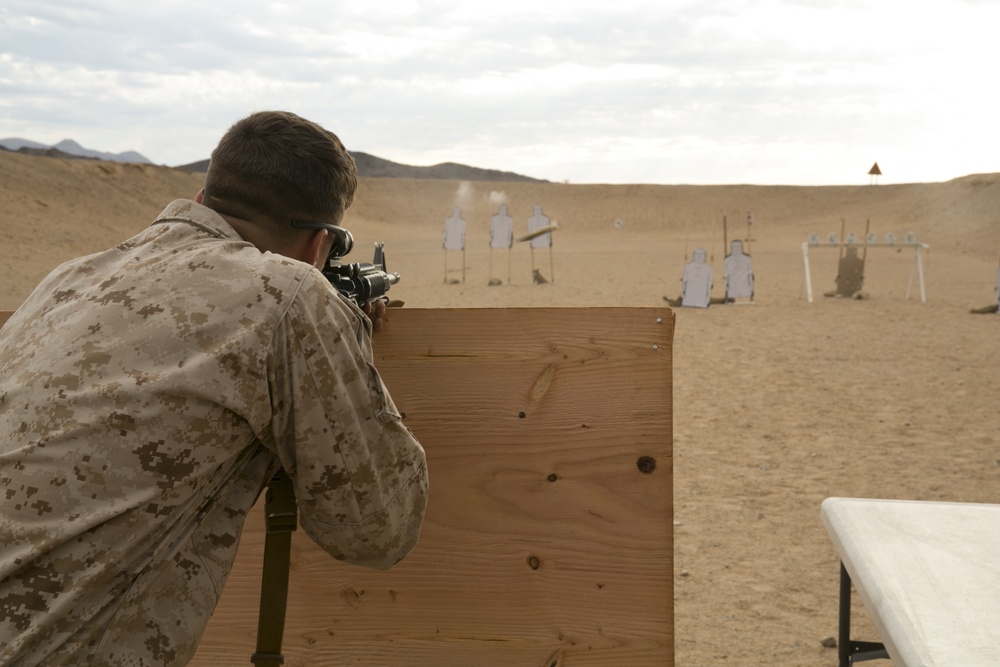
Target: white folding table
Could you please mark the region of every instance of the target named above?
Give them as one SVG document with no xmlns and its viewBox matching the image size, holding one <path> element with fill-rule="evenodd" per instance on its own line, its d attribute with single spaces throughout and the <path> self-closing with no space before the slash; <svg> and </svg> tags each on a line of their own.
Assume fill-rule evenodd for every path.
<svg viewBox="0 0 1000 667">
<path fill-rule="evenodd" d="M 837 498 L 828 498 L 823 501 L 820 514 L 841 559 L 839 651 L 841 667 L 865 660 L 890 657 L 895 667 L 1000 667 L 1000 505 L 988 504 Z M 852 581 L 881 637 L 882 644 L 850 641 L 850 609 Z"/>
</svg>

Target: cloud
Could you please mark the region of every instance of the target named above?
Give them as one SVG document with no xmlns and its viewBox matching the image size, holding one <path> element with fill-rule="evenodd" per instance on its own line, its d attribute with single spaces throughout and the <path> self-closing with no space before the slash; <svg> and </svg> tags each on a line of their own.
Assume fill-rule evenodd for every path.
<svg viewBox="0 0 1000 667">
<path fill-rule="evenodd" d="M 390 0 L 374 4 L 354 1 L 125 3 L 119 0 L 78 0 L 71 5 L 48 0 L 9 0 L 0 11 L 0 134 L 53 143 L 67 136 L 109 152 L 136 149 L 158 162 L 176 165 L 205 158 L 228 125 L 249 111 L 288 107 L 337 131 L 350 148 L 413 164 L 454 161 L 552 179 L 663 182 L 778 181 L 848 182 L 878 158 L 890 183 L 894 158 L 910 166 L 898 176 L 926 180 L 994 170 L 1000 142 L 984 131 L 997 100 L 987 81 L 1000 52 L 990 32 L 1000 19 L 1000 9 L 993 4 L 942 0 L 924 2 L 841 0 L 684 0 L 668 3 L 579 1 L 569 5 L 512 0 L 487 5 L 474 0 Z"/>
</svg>

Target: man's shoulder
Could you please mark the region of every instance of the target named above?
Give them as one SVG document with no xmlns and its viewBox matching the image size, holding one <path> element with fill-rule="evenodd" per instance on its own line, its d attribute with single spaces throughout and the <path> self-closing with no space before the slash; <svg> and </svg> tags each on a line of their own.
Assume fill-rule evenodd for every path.
<svg viewBox="0 0 1000 667">
<path fill-rule="evenodd" d="M 297 292 L 297 299 L 306 309 L 320 309 L 325 310 L 330 308 L 350 310 L 351 306 L 348 302 L 333 286 L 327 277 L 316 268 L 294 260 L 287 260 L 298 265 L 302 272 L 296 275 L 299 286 Z"/>
<path fill-rule="evenodd" d="M 297 329 L 311 329 L 315 327 L 322 329 L 333 327 L 343 330 L 359 330 L 364 329 L 367 318 L 358 306 L 351 300 L 343 296 L 318 269 L 299 262 L 305 269 L 300 278 L 294 297 L 288 304 L 285 316 L 290 324 Z"/>
</svg>

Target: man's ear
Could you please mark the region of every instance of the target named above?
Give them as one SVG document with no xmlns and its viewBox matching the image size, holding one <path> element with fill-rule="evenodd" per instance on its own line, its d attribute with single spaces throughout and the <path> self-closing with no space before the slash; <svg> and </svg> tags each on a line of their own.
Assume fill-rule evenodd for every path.
<svg viewBox="0 0 1000 667">
<path fill-rule="evenodd" d="M 194 200 L 196 203 L 201 204 L 203 201 L 204 193 L 204 189 L 200 189 L 196 194 Z"/>
<path fill-rule="evenodd" d="M 299 259 L 320 269 L 322 269 L 327 256 L 327 244 L 325 243 L 329 234 L 326 229 L 317 229 L 312 235 L 308 243 L 303 250 L 302 254 Z"/>
</svg>

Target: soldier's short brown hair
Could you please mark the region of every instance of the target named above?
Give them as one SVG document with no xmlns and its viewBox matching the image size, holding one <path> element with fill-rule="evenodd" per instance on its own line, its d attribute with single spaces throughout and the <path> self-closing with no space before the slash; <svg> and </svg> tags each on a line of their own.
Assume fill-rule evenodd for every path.
<svg viewBox="0 0 1000 667">
<path fill-rule="evenodd" d="M 354 160 L 336 135 L 317 124 L 288 111 L 264 111 L 254 113 L 234 123 L 225 134 L 211 155 L 204 188 L 205 203 L 219 212 L 260 224 L 265 218 L 270 225 L 289 223 L 293 219 L 307 219 L 338 224 L 353 201 L 357 186 L 357 172 Z"/>
</svg>

